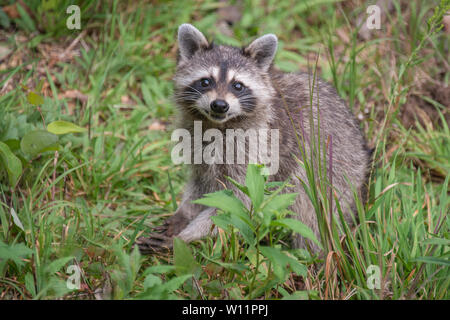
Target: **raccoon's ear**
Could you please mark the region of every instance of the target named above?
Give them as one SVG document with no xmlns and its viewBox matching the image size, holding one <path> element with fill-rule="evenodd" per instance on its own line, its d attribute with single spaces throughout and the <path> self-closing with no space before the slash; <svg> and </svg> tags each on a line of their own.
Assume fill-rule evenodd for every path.
<svg viewBox="0 0 450 320">
<path fill-rule="evenodd" d="M 207 48 L 209 45 L 207 40 L 203 34 L 200 31 L 190 24 L 182 24 L 178 29 L 178 39 L 179 49 L 180 55 L 182 59 L 190 59 L 194 55 L 196 51 L 202 48 Z"/>
<path fill-rule="evenodd" d="M 268 70 L 272 62 L 276 52 L 277 48 L 278 41 L 276 35 L 272 34 L 267 34 L 255 40 L 247 46 L 244 50 L 244 54 L 249 56 L 256 60 L 257 64 L 266 71 Z"/>
</svg>

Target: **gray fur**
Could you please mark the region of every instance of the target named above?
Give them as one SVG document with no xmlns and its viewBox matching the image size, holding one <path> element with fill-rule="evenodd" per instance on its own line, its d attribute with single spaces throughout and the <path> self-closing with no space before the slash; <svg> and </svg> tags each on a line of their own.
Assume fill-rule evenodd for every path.
<svg viewBox="0 0 450 320">
<path fill-rule="evenodd" d="M 276 36 L 273 34 L 267 34 L 253 41 L 248 47 L 244 49 L 244 52 L 249 55 L 256 60 L 258 64 L 263 70 L 267 70 L 270 66 L 275 55 L 277 49 L 277 45 L 278 41 Z"/>
<path fill-rule="evenodd" d="M 316 132 L 319 117 L 322 144 L 331 136 L 333 146 L 332 163 L 332 179 L 347 221 L 352 222 L 351 216 L 354 209 L 354 201 L 350 185 L 357 190 L 363 190 L 367 178 L 370 156 L 357 121 L 342 99 L 338 95 L 333 87 L 319 79 L 315 81 L 312 108 L 310 104 L 310 87 L 314 76 L 303 73 L 282 73 L 273 69 L 270 65 L 275 53 L 277 41 L 274 35 L 266 35 L 256 40 L 246 48 L 242 49 L 226 46 L 207 46 L 203 43 L 201 49 L 194 51 L 189 59 L 181 59 L 178 63 L 175 78 L 176 96 L 180 115 L 177 127 L 193 131 L 193 121 L 202 120 L 203 129 L 216 128 L 225 133 L 226 128 L 278 128 L 280 132 L 279 152 L 280 156 L 278 173 L 269 178 L 273 181 L 284 181 L 290 178 L 295 187 L 285 192 L 299 192 L 291 210 L 297 214 L 297 218 L 310 227 L 319 236 L 317 220 L 312 204 L 297 178 L 299 177 L 306 181 L 306 174 L 303 168 L 296 163 L 295 157 L 302 158 L 290 117 L 296 126 L 296 131 L 304 135 L 306 154 L 310 153 L 310 120 L 313 119 Z M 248 198 L 223 177 L 229 176 L 241 183 L 245 182 L 247 164 L 211 164 L 191 165 L 191 178 L 187 185 L 181 205 L 172 217 L 167 220 L 162 230 L 169 240 L 161 245 L 170 246 L 171 237 L 177 236 L 186 241 L 192 241 L 206 236 L 214 231 L 210 216 L 215 214 L 215 210 L 191 203 L 205 194 L 221 190 L 225 187 L 233 190 L 246 206 L 250 205 Z M 224 69 L 224 65 L 237 74 L 247 74 L 245 85 L 249 86 L 255 99 L 255 108 L 250 112 L 242 112 L 222 123 L 212 121 L 198 110 L 198 102 L 186 101 L 183 93 L 187 84 L 195 80 L 198 75 L 214 67 Z M 203 42 L 204 36 L 200 36 L 188 26 L 180 28 L 179 38 L 181 55 L 188 57 L 183 43 L 194 38 Z M 214 93 L 222 98 L 226 93 L 227 85 L 218 83 Z M 149 239 L 140 242 L 141 251 L 146 252 L 149 243 L 156 244 Z M 294 247 L 305 247 L 305 240 L 297 236 L 294 242 Z M 319 113 L 316 105 L 319 98 Z"/>
<path fill-rule="evenodd" d="M 195 53 L 197 51 L 208 46 L 208 42 L 202 33 L 197 29 L 193 26 L 189 24 L 182 24 L 178 30 L 178 39 L 180 55 L 184 59 L 190 59 Z"/>
</svg>

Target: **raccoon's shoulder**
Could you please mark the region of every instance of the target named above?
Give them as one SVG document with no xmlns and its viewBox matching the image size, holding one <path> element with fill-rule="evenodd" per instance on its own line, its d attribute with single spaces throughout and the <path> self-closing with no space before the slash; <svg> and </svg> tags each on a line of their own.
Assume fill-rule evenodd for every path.
<svg viewBox="0 0 450 320">
<path fill-rule="evenodd" d="M 324 98 L 340 99 L 334 87 L 333 86 L 316 75 L 303 72 L 293 72 L 287 73 L 276 70 L 271 70 L 270 75 L 273 85 L 279 93 L 288 97 L 291 96 L 309 96 L 312 91 L 312 93 L 319 92 L 319 94 L 325 95 Z"/>
<path fill-rule="evenodd" d="M 272 84 L 276 91 L 277 95 L 274 100 L 275 104 L 281 103 L 285 103 L 290 107 L 297 107 L 300 105 L 310 105 L 311 101 L 315 104 L 319 101 L 320 105 L 325 107 L 323 112 L 342 112 L 347 115 L 349 111 L 344 100 L 339 96 L 336 90 L 333 86 L 316 75 L 303 72 L 287 73 L 275 70 L 270 73 Z"/>
</svg>

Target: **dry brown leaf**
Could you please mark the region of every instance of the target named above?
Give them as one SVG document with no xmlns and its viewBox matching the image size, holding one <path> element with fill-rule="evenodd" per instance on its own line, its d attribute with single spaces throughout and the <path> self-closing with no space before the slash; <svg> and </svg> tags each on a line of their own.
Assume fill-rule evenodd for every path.
<svg viewBox="0 0 450 320">
<path fill-rule="evenodd" d="M 121 102 L 122 104 L 126 104 L 127 105 L 132 104 L 133 101 L 132 101 L 128 95 L 125 95 L 121 96 Z"/>
<path fill-rule="evenodd" d="M 58 98 L 62 98 L 77 99 L 81 101 L 81 102 L 85 102 L 88 100 L 88 96 L 84 94 L 77 90 L 68 90 L 58 96 Z"/>
<path fill-rule="evenodd" d="M 12 19 L 19 18 L 20 16 L 17 9 L 16 4 L 12 4 L 7 6 L 2 7 L 2 10 Z"/>
<path fill-rule="evenodd" d="M 152 123 L 148 128 L 149 130 L 156 131 L 164 131 L 166 128 L 166 126 L 158 121 L 156 121 Z"/>
<path fill-rule="evenodd" d="M 448 34 L 450 34 L 450 15 L 445 15 L 443 18 L 443 23 L 445 32 Z"/>
<path fill-rule="evenodd" d="M 344 30 L 344 28 L 338 28 L 337 30 L 336 28 L 336 33 L 339 37 L 344 43 L 349 43 L 350 41 L 350 39 L 347 31 Z"/>
</svg>

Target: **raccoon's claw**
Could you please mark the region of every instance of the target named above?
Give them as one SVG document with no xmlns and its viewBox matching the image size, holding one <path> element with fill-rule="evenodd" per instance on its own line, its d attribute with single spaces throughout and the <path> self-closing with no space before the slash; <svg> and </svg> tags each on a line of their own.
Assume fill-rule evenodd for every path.
<svg viewBox="0 0 450 320">
<path fill-rule="evenodd" d="M 169 226 L 167 223 L 162 224 L 164 225 L 157 226 L 153 228 L 152 227 L 153 232 L 159 233 L 163 233 L 166 232 Z"/>
<path fill-rule="evenodd" d="M 173 246 L 173 237 L 170 237 L 163 234 L 154 233 L 149 237 L 141 237 L 137 239 L 135 243 L 137 244 L 141 254 L 149 254 L 167 251 L 171 250 Z"/>
<path fill-rule="evenodd" d="M 150 254 L 160 252 L 168 251 L 172 249 L 173 245 L 173 237 L 179 234 L 188 224 L 189 220 L 185 218 L 183 214 L 176 214 L 165 220 L 163 224 L 159 226 L 152 228 L 152 232 L 148 238 L 142 237 L 137 239 L 135 243 L 138 245 L 139 249 L 142 254 Z"/>
</svg>

